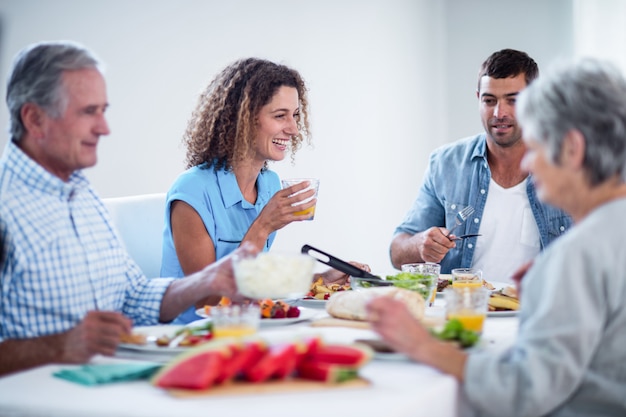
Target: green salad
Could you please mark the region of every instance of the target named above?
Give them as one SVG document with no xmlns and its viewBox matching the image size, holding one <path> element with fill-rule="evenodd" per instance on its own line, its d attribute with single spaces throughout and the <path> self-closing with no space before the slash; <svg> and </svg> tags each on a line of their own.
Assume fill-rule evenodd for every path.
<svg viewBox="0 0 626 417">
<path fill-rule="evenodd" d="M 471 330 L 466 330 L 461 322 L 457 319 L 450 319 L 440 331 L 431 329 L 431 333 L 436 337 L 442 340 L 458 342 L 462 348 L 467 348 L 473 346 L 479 341 L 480 337 L 479 333 Z"/>
<path fill-rule="evenodd" d="M 386 276 L 386 281 L 392 281 L 394 286 L 418 292 L 425 300 L 429 300 L 430 293 L 431 289 L 435 288 L 437 284 L 437 276 L 433 275 L 414 272 L 401 272 L 395 275 L 390 275 Z"/>
</svg>

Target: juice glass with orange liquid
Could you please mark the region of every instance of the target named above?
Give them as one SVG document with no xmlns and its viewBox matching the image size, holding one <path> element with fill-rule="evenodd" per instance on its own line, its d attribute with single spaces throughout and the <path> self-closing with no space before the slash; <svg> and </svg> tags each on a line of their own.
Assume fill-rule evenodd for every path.
<svg viewBox="0 0 626 417">
<path fill-rule="evenodd" d="M 258 330 L 260 318 L 260 308 L 255 304 L 247 305 L 235 305 L 215 307 L 210 310 L 210 315 L 213 325 L 213 334 L 215 338 L 228 337 L 244 337 L 254 334 Z"/>
<path fill-rule="evenodd" d="M 446 319 L 458 319 L 466 330 L 470 330 L 482 333 L 485 318 L 487 313 L 490 291 L 484 288 L 474 288 L 467 286 L 454 286 L 444 291 L 446 306 Z"/>
<path fill-rule="evenodd" d="M 451 270 L 452 278 L 452 287 L 455 288 L 463 287 L 475 289 L 483 287 L 482 271 L 478 269 L 472 268 L 457 268 Z"/>
<path fill-rule="evenodd" d="M 281 180 L 282 187 L 283 189 L 304 182 L 309 182 L 309 186 L 303 190 L 291 195 L 290 197 L 307 191 L 313 189 L 315 192 L 313 196 L 302 201 L 296 204 L 297 205 L 303 204 L 309 202 L 312 198 L 317 198 L 319 187 L 319 180 L 315 178 L 293 178 L 291 179 L 285 179 Z M 311 207 L 303 210 L 298 211 L 293 214 L 298 215 L 311 215 L 307 220 L 313 220 L 314 218 L 316 205 Z"/>
</svg>

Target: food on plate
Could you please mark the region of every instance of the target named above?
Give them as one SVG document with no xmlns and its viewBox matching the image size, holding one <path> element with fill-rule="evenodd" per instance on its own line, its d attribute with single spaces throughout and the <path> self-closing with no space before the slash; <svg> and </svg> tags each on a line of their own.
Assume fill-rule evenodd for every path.
<svg viewBox="0 0 626 417">
<path fill-rule="evenodd" d="M 497 291 L 492 292 L 488 302 L 489 311 L 515 311 L 519 310 L 519 303 L 518 294 L 516 288 L 511 286 L 507 286 Z"/>
<path fill-rule="evenodd" d="M 289 304 L 281 300 L 275 301 L 271 299 L 265 299 L 261 301 L 260 300 L 259 304 L 261 312 L 261 318 L 264 319 L 273 318 L 271 319 L 292 318 L 296 318 L 300 316 L 300 311 L 298 307 L 289 305 Z"/>
<path fill-rule="evenodd" d="M 417 292 L 393 286 L 370 288 L 360 291 L 351 291 L 337 292 L 330 297 L 326 305 L 326 310 L 331 316 L 344 319 L 365 321 L 367 319 L 366 304 L 372 299 L 376 297 L 383 296 L 391 297 L 404 303 L 415 318 L 422 319 L 424 315 L 425 307 L 425 302 L 423 297 Z"/>
<path fill-rule="evenodd" d="M 305 298 L 311 299 L 326 300 L 334 293 L 340 291 L 345 291 L 350 289 L 350 284 L 348 283 L 342 285 L 340 284 L 335 284 L 325 285 L 321 276 L 320 275 L 311 285 L 309 291 Z"/>
<path fill-rule="evenodd" d="M 238 289 L 241 294 L 251 299 L 280 298 L 287 298 L 301 296 L 307 293 L 313 272 L 315 259 L 303 254 L 290 254 L 267 252 L 262 252 L 254 257 L 246 256 L 237 256 L 233 258 L 233 268 Z"/>
<path fill-rule="evenodd" d="M 358 370 L 372 358 L 373 352 L 366 345 L 326 344 L 317 337 L 305 339 L 295 339 L 268 346 L 262 339 L 249 339 L 242 341 L 216 340 L 192 349 L 177 357 L 158 371 L 151 380 L 153 385 L 164 388 L 189 389 L 195 390 L 206 389 L 234 380 L 240 383 L 260 383 L 271 380 L 306 379 L 329 383 L 337 383 L 358 377 Z"/>
<path fill-rule="evenodd" d="M 163 335 L 157 338 L 155 342 L 157 346 L 166 347 L 189 347 L 201 344 L 213 339 L 214 335 L 213 330 L 213 325 L 209 320 L 199 325 L 182 327 L 172 335 Z"/>
<path fill-rule="evenodd" d="M 451 278 L 439 278 L 437 282 L 437 292 L 443 292 L 447 287 L 452 285 L 452 281 Z M 495 287 L 489 282 L 483 279 L 482 282 L 482 286 L 487 289 L 490 290 L 495 290 Z"/>
<path fill-rule="evenodd" d="M 256 302 L 259 306 L 261 319 L 271 319 L 294 318 L 299 317 L 301 312 L 298 307 L 290 305 L 284 301 L 280 300 L 264 299 Z M 213 309 L 223 307 L 223 305 L 219 304 L 215 306 L 204 305 L 204 313 L 209 317 Z M 230 305 L 230 303 L 225 305 L 226 306 Z"/>
<path fill-rule="evenodd" d="M 131 344 L 140 345 L 144 345 L 148 342 L 147 341 L 146 335 L 139 333 L 132 333 L 128 334 L 123 334 L 120 338 L 120 343 Z"/>
<path fill-rule="evenodd" d="M 437 292 L 442 292 L 449 286 L 451 286 L 452 281 L 448 278 L 438 278 L 437 287 Z"/>
<path fill-rule="evenodd" d="M 459 344 L 463 348 L 471 347 L 479 341 L 480 335 L 478 332 L 464 328 L 463 324 L 457 319 L 449 319 L 441 330 L 437 330 L 431 329 L 431 334 L 440 339 L 446 341 L 451 341 Z"/>
</svg>

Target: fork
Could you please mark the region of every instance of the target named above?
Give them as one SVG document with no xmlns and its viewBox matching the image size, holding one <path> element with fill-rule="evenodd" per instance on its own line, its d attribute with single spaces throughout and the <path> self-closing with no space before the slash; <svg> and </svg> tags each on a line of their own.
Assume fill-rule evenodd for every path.
<svg viewBox="0 0 626 417">
<path fill-rule="evenodd" d="M 449 230 L 447 235 L 444 236 L 449 237 L 451 233 L 467 220 L 474 212 L 476 210 L 471 206 L 467 206 L 461 210 L 456 214 L 455 219 L 455 225 Z"/>
</svg>

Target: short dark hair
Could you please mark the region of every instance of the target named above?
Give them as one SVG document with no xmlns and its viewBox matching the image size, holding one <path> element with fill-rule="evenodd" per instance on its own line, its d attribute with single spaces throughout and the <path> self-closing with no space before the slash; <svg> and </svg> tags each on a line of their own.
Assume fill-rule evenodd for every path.
<svg viewBox="0 0 626 417">
<path fill-rule="evenodd" d="M 478 78 L 478 83 L 477 90 L 480 91 L 480 82 L 482 77 L 486 76 L 497 79 L 514 77 L 520 74 L 524 74 L 526 83 L 528 85 L 539 76 L 539 70 L 537 64 L 527 53 L 512 49 L 502 49 L 489 56 L 483 63 L 479 71 Z"/>
</svg>

